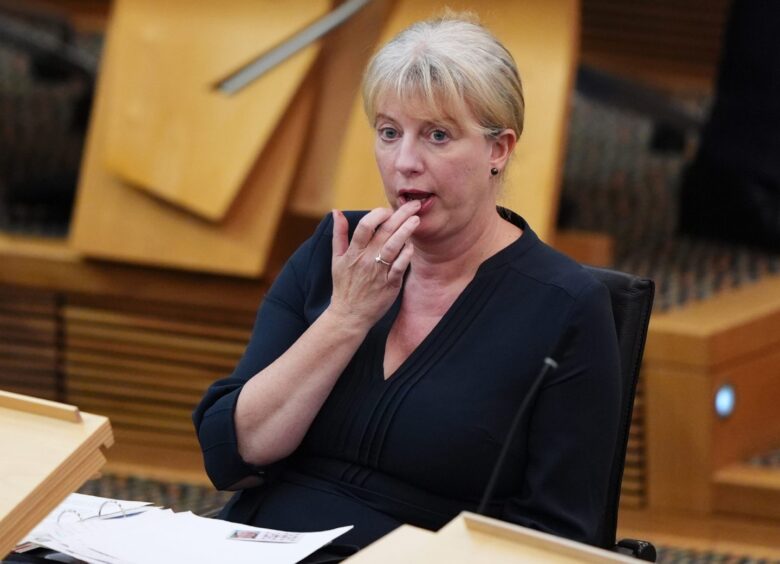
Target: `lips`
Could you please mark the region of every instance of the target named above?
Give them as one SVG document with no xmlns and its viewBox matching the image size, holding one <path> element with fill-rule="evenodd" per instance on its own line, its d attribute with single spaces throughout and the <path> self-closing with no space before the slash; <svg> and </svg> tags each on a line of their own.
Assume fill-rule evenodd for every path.
<svg viewBox="0 0 780 564">
<path fill-rule="evenodd" d="M 398 197 L 399 203 L 402 205 L 407 202 L 415 200 L 419 200 L 424 205 L 433 195 L 432 193 L 424 191 L 418 190 L 400 190 Z"/>
<path fill-rule="evenodd" d="M 406 190 L 400 190 L 398 193 L 398 205 L 400 206 L 408 202 L 416 200 L 421 202 L 420 209 L 414 214 L 421 218 L 428 213 L 431 209 L 435 200 L 435 196 L 433 193 L 421 190 L 411 189 Z"/>
</svg>

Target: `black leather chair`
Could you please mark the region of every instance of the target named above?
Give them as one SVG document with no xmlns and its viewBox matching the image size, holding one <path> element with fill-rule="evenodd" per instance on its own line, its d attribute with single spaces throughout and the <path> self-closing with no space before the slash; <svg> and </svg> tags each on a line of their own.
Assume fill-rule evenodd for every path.
<svg viewBox="0 0 780 564">
<path fill-rule="evenodd" d="M 631 420 L 639 372 L 645 344 L 654 295 L 654 284 L 651 280 L 612 270 L 585 266 L 585 268 L 595 277 L 607 286 L 610 292 L 621 357 L 621 370 L 623 381 L 620 422 L 616 448 L 611 473 L 608 504 L 602 524 L 600 546 L 652 562 L 656 561 L 656 552 L 654 546 L 648 542 L 634 539 L 624 539 L 616 543 L 616 535 L 619 501 Z"/>
</svg>

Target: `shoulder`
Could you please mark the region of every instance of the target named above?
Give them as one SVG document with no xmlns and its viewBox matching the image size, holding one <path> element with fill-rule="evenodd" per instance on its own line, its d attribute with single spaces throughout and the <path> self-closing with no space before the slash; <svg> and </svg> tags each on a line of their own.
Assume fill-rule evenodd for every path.
<svg viewBox="0 0 780 564">
<path fill-rule="evenodd" d="M 527 273 L 543 283 L 559 288 L 574 299 L 594 292 L 598 292 L 602 289 L 606 290 L 605 286 L 599 281 L 581 264 L 569 257 L 540 241 L 538 246 L 533 251 L 533 259 Z"/>
<path fill-rule="evenodd" d="M 606 292 L 606 287 L 598 280 L 581 264 L 538 239 L 534 233 L 529 229 L 522 237 L 528 236 L 533 239 L 526 252 L 513 258 L 510 265 L 516 276 L 522 276 L 534 284 L 552 290 L 576 300 L 584 296 Z"/>
</svg>

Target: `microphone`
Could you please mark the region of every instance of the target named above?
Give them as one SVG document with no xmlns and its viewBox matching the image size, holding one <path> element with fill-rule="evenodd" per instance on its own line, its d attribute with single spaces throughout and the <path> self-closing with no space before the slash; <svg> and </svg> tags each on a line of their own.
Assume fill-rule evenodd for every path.
<svg viewBox="0 0 780 564">
<path fill-rule="evenodd" d="M 510 445 L 513 441 L 520 423 L 524 415 L 527 411 L 543 380 L 550 371 L 557 369 L 558 363 L 550 357 L 545 357 L 542 367 L 536 377 L 519 407 L 511 424 L 500 454 L 496 462 L 477 511 L 478 514 L 484 515 L 490 501 L 504 465 L 509 449 Z"/>
</svg>

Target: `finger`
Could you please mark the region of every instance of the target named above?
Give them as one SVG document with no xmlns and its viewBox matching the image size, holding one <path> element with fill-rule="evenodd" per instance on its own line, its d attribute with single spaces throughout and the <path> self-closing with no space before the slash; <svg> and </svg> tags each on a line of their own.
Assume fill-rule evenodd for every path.
<svg viewBox="0 0 780 564">
<path fill-rule="evenodd" d="M 376 208 L 361 218 L 356 228 L 352 238 L 352 244 L 360 249 L 364 249 L 371 241 L 377 228 L 391 216 L 393 212 L 390 208 Z"/>
<path fill-rule="evenodd" d="M 332 247 L 333 256 L 335 257 L 343 255 L 346 251 L 349 245 L 348 236 L 348 223 L 342 212 L 338 210 L 332 210 L 333 224 Z"/>
<path fill-rule="evenodd" d="M 389 269 L 387 277 L 388 283 L 396 287 L 400 287 L 402 283 L 404 275 L 410 264 L 414 251 L 414 247 L 411 242 L 407 242 L 398 256 Z"/>
<path fill-rule="evenodd" d="M 393 235 L 400 226 L 411 217 L 419 211 L 421 204 L 418 200 L 412 200 L 407 202 L 397 209 L 390 218 L 383 223 L 379 228 L 382 233 L 385 240 Z"/>
<path fill-rule="evenodd" d="M 380 249 L 379 254 L 385 261 L 392 262 L 397 258 L 403 249 L 405 245 L 409 240 L 420 223 L 420 218 L 417 216 L 411 216 L 387 239 Z"/>
</svg>

